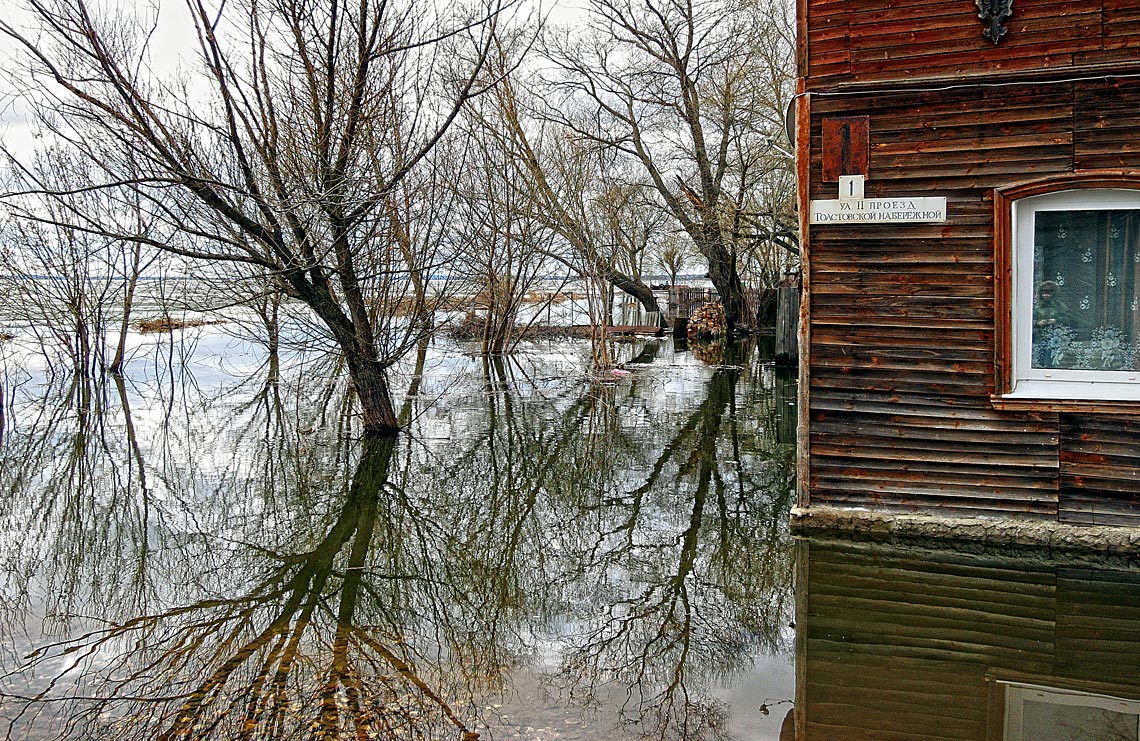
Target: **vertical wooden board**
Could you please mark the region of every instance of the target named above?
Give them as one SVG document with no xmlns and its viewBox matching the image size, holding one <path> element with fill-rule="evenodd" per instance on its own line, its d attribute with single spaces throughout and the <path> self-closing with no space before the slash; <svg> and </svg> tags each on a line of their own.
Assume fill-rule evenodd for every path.
<svg viewBox="0 0 1140 741">
<path fill-rule="evenodd" d="M 802 261 L 798 348 L 800 352 L 797 389 L 798 401 L 796 463 L 797 505 L 806 508 L 810 503 L 809 473 L 811 468 L 809 411 L 811 407 L 810 387 L 811 383 L 811 303 L 812 239 L 809 221 L 810 204 L 811 169 L 813 164 L 811 94 L 801 94 L 796 101 L 796 142 L 797 204 Z"/>
<path fill-rule="evenodd" d="M 995 393 L 1002 394 L 1012 390 L 1013 384 L 1012 333 L 1013 310 L 1011 295 L 1013 271 L 1011 204 L 996 191 L 993 196 L 994 240 L 994 286 L 995 292 L 994 339 Z"/>
<path fill-rule="evenodd" d="M 809 58 L 810 50 L 808 34 L 809 26 L 809 0 L 796 0 L 796 73 L 799 86 L 798 92 L 802 92 L 802 82 L 809 74 Z"/>
<path fill-rule="evenodd" d="M 796 572 L 795 593 L 796 612 L 795 619 L 795 685 L 794 704 L 795 738 L 800 739 L 806 738 L 806 703 L 808 657 L 807 650 L 807 633 L 810 593 L 810 540 L 797 540 L 794 551 Z"/>
</svg>

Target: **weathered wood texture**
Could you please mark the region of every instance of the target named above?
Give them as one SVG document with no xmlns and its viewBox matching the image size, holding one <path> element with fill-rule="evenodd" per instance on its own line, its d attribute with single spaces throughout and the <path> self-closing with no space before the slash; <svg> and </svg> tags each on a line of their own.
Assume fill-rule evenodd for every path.
<svg viewBox="0 0 1140 741">
<path fill-rule="evenodd" d="M 1137 693 L 1135 680 L 1140 654 L 1140 575 L 1134 571 L 1108 571 L 1060 567 L 1047 562 L 945 552 L 913 553 L 901 549 L 856 547 L 809 542 L 803 590 L 807 594 L 798 604 L 804 668 L 798 708 L 806 739 L 985 739 L 995 720 L 986 716 L 992 676 L 1023 677 L 1045 686 L 1079 688 L 1129 698 Z"/>
<path fill-rule="evenodd" d="M 777 298 L 777 303 L 775 337 L 775 359 L 778 365 L 795 366 L 798 362 L 798 328 L 800 297 L 800 288 L 795 286 L 782 286 L 778 289 Z"/>
<path fill-rule="evenodd" d="M 1061 415 L 1060 479 L 1060 515 L 1063 520 L 1080 523 L 1113 524 L 1140 526 L 1140 419 L 1069 415 Z"/>
<path fill-rule="evenodd" d="M 1059 571 L 1057 583 L 1056 656 L 1055 671 L 1072 678 L 1098 682 L 1119 682 L 1135 687 L 1140 676 L 1140 574 L 1135 571 L 1102 571 L 1084 568 L 1066 568 Z"/>
<path fill-rule="evenodd" d="M 868 117 L 864 116 L 842 118 L 829 118 L 823 120 L 823 178 L 825 182 L 839 182 L 840 177 L 846 175 L 866 175 L 869 157 Z"/>
<path fill-rule="evenodd" d="M 974 0 L 918 0 L 902 3 L 892 0 L 802 0 L 801 17 L 806 17 L 807 33 L 802 36 L 801 69 L 809 90 L 827 89 L 848 84 L 865 84 L 888 80 L 987 76 L 1052 71 L 1059 72 L 1138 64 L 1136 51 L 1140 44 L 1140 6 L 1133 0 L 1042 0 L 1014 3 L 1014 15 L 1006 21 L 1007 34 L 997 46 L 985 38 Z"/>
<path fill-rule="evenodd" d="M 995 391 L 995 284 L 993 188 L 1090 167 L 1140 168 L 1140 136 L 1128 111 L 1140 110 L 1140 79 L 1075 84 L 1034 82 L 998 87 L 969 86 L 937 91 L 848 96 L 812 95 L 810 198 L 836 198 L 835 185 L 822 182 L 820 149 L 823 118 L 869 115 L 871 144 L 867 197 L 943 195 L 949 200 L 947 224 L 815 225 L 810 230 L 808 276 L 810 323 L 808 410 L 809 504 L 872 505 L 901 511 L 937 508 L 966 512 L 1099 522 L 1140 521 L 1140 420 L 1116 416 L 1061 417 L 1056 411 L 995 409 L 990 397 Z M 880 13 L 903 15 L 911 7 L 891 9 L 884 3 L 820 2 L 820 9 L 881 8 Z M 1113 452 L 1104 465 L 1086 453 L 1087 435 Z"/>
</svg>

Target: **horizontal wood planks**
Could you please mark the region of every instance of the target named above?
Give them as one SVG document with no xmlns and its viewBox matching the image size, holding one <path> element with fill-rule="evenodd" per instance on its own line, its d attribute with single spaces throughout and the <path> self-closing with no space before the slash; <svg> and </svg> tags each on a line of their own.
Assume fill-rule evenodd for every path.
<svg viewBox="0 0 1140 741">
<path fill-rule="evenodd" d="M 1097 522 L 1140 522 L 1140 418 L 995 408 L 995 273 L 993 189 L 1087 167 L 1140 170 L 1140 138 L 1129 112 L 1140 110 L 1140 80 L 1124 79 L 1093 83 L 1037 83 L 867 95 L 812 96 L 810 198 L 836 198 L 836 185 L 823 182 L 820 155 L 823 118 L 868 115 L 871 151 L 866 197 L 946 196 L 948 222 L 930 224 L 813 225 L 810 234 L 808 277 L 810 313 L 808 412 L 809 504 L 873 506 L 890 510 L 932 510 Z M 878 12 L 885 23 L 903 8 L 884 0 L 859 4 L 859 14 L 849 13 L 850 3 L 819 3 L 846 23 L 862 22 L 853 16 Z M 919 18 L 944 18 L 960 11 L 957 2 L 920 7 Z M 1045 19 L 1061 5 L 1047 2 L 1032 12 Z"/>
<path fill-rule="evenodd" d="M 1140 155 L 1140 136 L 1137 137 L 1135 80 L 1090 82 L 1082 85 L 1075 91 L 1074 112 L 1074 168 L 1079 169 L 1107 169 L 1135 167 Z M 1133 54 L 1140 55 L 1140 49 L 1133 49 Z"/>
<path fill-rule="evenodd" d="M 1116 524 L 1140 526 L 1140 419 L 1066 414 L 1061 416 L 1060 483 L 1061 520 L 1080 523 Z"/>
<path fill-rule="evenodd" d="M 1098 682 L 1115 681 L 1134 685 L 1140 674 L 1140 612 L 1140 574 L 1133 571 L 1101 571 L 1084 568 L 1066 568 L 1059 571 L 1056 628 L 1058 653 L 1057 672 L 1075 678 Z"/>
<path fill-rule="evenodd" d="M 974 0 L 917 0 L 903 3 L 896 0 L 806 0 L 806 67 L 802 70 L 811 91 L 848 83 L 864 84 L 877 81 L 986 75 L 1093 67 L 1113 63 L 1137 63 L 1136 50 L 1140 45 L 1140 13 L 1134 0 L 1098 0 L 1076 3 L 1066 0 L 1038 0 L 1032 3 L 1014 3 L 1014 14 L 1005 21 L 1007 32 L 997 46 L 982 35 L 984 28 Z"/>
<path fill-rule="evenodd" d="M 806 558 L 804 596 L 798 604 L 804 669 L 799 706 L 807 739 L 982 739 L 997 719 L 987 716 L 993 677 L 1022 677 L 1048 687 L 1093 689 L 1107 694 L 1134 695 L 1140 645 L 1140 572 L 1055 565 L 1039 559 L 808 541 L 800 556 Z"/>
</svg>

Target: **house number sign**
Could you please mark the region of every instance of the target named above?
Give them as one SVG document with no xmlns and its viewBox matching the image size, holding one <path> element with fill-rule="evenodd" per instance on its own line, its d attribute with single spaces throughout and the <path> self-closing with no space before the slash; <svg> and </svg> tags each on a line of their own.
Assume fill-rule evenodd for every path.
<svg viewBox="0 0 1140 741">
<path fill-rule="evenodd" d="M 900 196 L 889 198 L 864 198 L 864 175 L 852 175 L 839 177 L 839 199 L 811 200 L 810 205 L 809 223 L 843 225 L 878 223 L 917 223 L 946 221 L 946 197 Z"/>
</svg>

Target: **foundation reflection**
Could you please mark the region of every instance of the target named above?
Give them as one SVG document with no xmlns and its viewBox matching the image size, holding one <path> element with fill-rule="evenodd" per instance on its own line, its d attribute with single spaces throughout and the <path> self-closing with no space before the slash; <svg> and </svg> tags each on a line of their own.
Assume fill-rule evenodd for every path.
<svg viewBox="0 0 1140 741">
<path fill-rule="evenodd" d="M 1039 552 L 968 552 L 811 539 L 800 542 L 798 555 L 796 739 L 978 739 L 1016 741 L 1067 739 L 1137 739 L 1140 718 L 1140 565 L 1132 561 L 1047 556 Z M 790 722 L 784 737 L 793 736 Z"/>
</svg>

